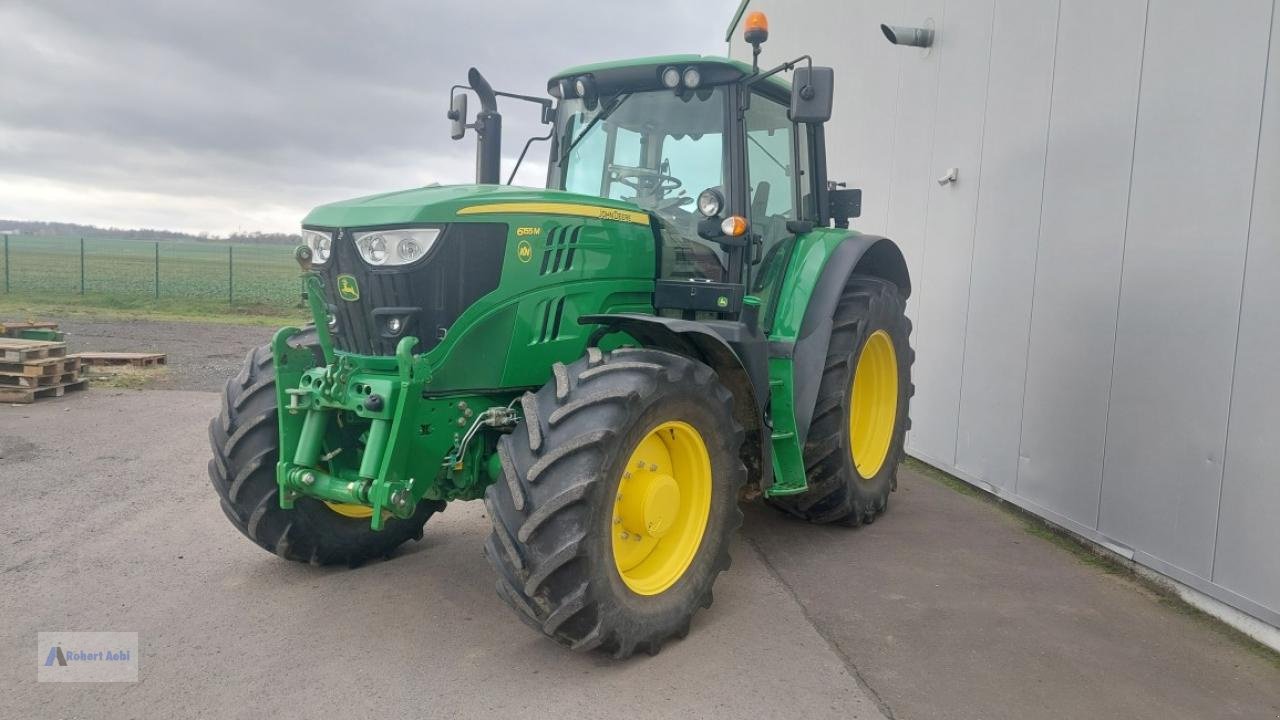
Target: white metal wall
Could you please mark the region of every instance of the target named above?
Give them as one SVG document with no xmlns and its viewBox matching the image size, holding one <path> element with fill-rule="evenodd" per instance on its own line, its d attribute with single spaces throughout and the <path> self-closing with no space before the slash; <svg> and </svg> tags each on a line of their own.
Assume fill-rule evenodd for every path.
<svg viewBox="0 0 1280 720">
<path fill-rule="evenodd" d="M 855 228 L 896 239 L 908 256 L 917 289 L 909 304 L 917 356 L 910 452 L 1270 623 L 1280 625 L 1280 204 L 1280 18 L 1273 0 L 750 0 L 771 19 L 764 64 L 808 53 L 837 69 L 837 97 L 827 137 L 832 176 L 864 189 L 864 211 Z M 878 24 L 923 25 L 928 18 L 937 27 L 931 50 L 890 46 Z M 749 60 L 749 51 L 733 32 L 730 53 Z M 934 181 L 955 166 L 960 180 L 944 186 Z"/>
</svg>

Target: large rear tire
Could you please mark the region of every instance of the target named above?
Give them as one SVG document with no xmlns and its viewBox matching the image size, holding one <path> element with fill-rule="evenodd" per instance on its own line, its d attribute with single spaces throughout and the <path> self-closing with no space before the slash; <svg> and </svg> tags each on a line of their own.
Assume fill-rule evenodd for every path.
<svg viewBox="0 0 1280 720">
<path fill-rule="evenodd" d="M 729 566 L 728 545 L 742 518 L 736 500 L 747 473 L 738 453 L 745 433 L 733 419 L 732 397 L 709 366 L 674 354 L 646 349 L 625 349 L 606 354 L 592 347 L 587 356 L 568 366 L 556 363 L 552 380 L 538 392 L 522 396 L 523 423 L 497 447 L 504 475 L 487 489 L 485 501 L 494 528 L 485 545 L 486 555 L 498 573 L 497 592 L 527 624 L 562 644 L 578 650 L 600 649 L 623 659 L 637 650 L 655 654 L 670 637 L 683 637 L 697 608 L 711 606 L 714 579 Z"/>
<path fill-rule="evenodd" d="M 905 315 L 905 304 L 895 284 L 875 277 L 854 274 L 849 280 L 837 307 L 814 416 L 803 452 L 809 485 L 804 493 L 773 498 L 772 505 L 813 523 L 839 523 L 851 526 L 871 523 L 887 509 L 889 493 L 897 487 L 896 472 L 904 453 L 904 436 L 910 426 L 909 401 L 914 392 L 910 371 L 915 355 L 909 344 L 911 324 Z"/>
<path fill-rule="evenodd" d="M 420 539 L 427 517 L 444 507 L 442 503 L 423 500 L 412 518 L 404 520 L 388 518 L 382 531 L 372 531 L 369 520 L 345 506 L 334 508 L 312 498 L 299 498 L 292 510 L 280 509 L 275 474 L 279 445 L 274 369 L 269 345 L 251 350 L 239 375 L 229 380 L 225 386 L 221 411 L 210 423 L 209 434 L 213 456 L 208 465 L 210 479 L 221 500 L 222 509 L 234 526 L 257 545 L 283 558 L 320 565 L 343 564 L 354 567 L 372 558 L 389 556 L 394 549 L 410 539 Z M 308 332 L 290 341 L 302 347 L 315 340 Z"/>
</svg>

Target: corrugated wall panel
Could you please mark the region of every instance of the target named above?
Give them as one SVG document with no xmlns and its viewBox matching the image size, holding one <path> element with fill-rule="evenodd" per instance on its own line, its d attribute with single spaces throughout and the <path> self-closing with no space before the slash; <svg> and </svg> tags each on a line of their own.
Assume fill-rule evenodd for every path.
<svg viewBox="0 0 1280 720">
<path fill-rule="evenodd" d="M 1280 610 L 1280 563 L 1275 559 L 1280 543 L 1280 421 L 1280 323 L 1276 317 L 1280 302 L 1280 46 L 1280 9 L 1273 10 L 1268 77 L 1253 200 L 1242 313 L 1234 379 L 1213 580 L 1265 606 Z"/>
<path fill-rule="evenodd" d="M 836 58 L 815 54 L 815 62 L 824 65 L 850 63 L 856 67 L 876 68 L 876 72 L 840 73 L 837 78 L 832 121 L 828 128 L 829 178 L 864 190 L 862 216 L 852 222 L 853 227 L 871 234 L 886 234 L 891 188 L 883 180 L 892 174 L 895 150 L 894 134 L 898 110 L 899 67 L 904 57 L 884 40 L 877 25 L 886 17 L 897 12 L 901 3 L 894 0 L 868 0 L 856 3 L 840 2 L 828 4 L 832 26 L 839 28 L 844 44 Z M 795 55 L 814 52 L 814 47 L 796 48 Z M 806 32 L 805 41 L 811 43 L 812 33 Z"/>
<path fill-rule="evenodd" d="M 895 109 L 886 108 L 882 119 L 892 123 L 893 160 L 889 175 L 864 184 L 864 194 L 887 193 L 889 202 L 884 234 L 896 241 L 905 255 L 913 277 L 919 277 L 923 263 L 925 229 L 929 195 L 928 179 L 932 170 L 931 160 L 938 95 L 938 75 L 940 54 L 936 48 L 925 51 L 889 47 L 899 51 L 897 104 Z M 895 11 L 885 16 L 882 22 L 904 24 L 921 24 L 928 18 L 942 18 L 942 0 L 907 0 Z M 918 319 L 920 294 L 916 291 L 909 300 L 907 310 L 909 317 Z M 833 122 L 826 130 L 835 137 L 846 132 Z M 922 334 L 918 323 L 912 341 L 918 346 Z M 827 51 L 845 54 L 834 46 Z M 848 68 L 842 56 L 839 67 Z"/>
<path fill-rule="evenodd" d="M 1148 5 L 1144 0 L 999 1 L 993 23 L 992 2 L 859 0 L 753 0 L 752 7 L 770 12 L 779 44 L 765 47 L 770 58 L 807 52 L 837 70 L 837 112 L 828 128 L 833 176 L 864 188 L 866 215 L 854 227 L 897 239 L 908 258 L 917 292 L 907 310 L 917 322 L 917 394 L 910 451 L 970 480 L 993 483 L 1016 502 L 1090 535 L 1131 545 L 1136 559 L 1280 627 L 1280 565 L 1272 560 L 1280 538 L 1275 450 L 1280 444 L 1280 325 L 1272 317 L 1280 299 L 1280 84 L 1274 0 L 1189 1 Z M 875 32 L 879 22 L 920 26 L 928 17 L 936 23 L 939 44 L 929 51 L 888 46 Z M 933 180 L 949 166 L 960 167 L 961 183 L 940 189 Z M 1023 382 L 1020 432 L 1012 415 Z M 1020 379 L 1017 349 L 1025 342 L 1025 368 Z M 1011 489 L 1009 459 L 1014 446 L 1017 468 Z M 831 30 L 811 31 L 816 16 Z M 739 41 L 734 56 L 748 57 Z"/>
<path fill-rule="evenodd" d="M 904 183 L 929 186 L 923 256 L 916 272 L 918 286 L 915 380 L 918 390 L 913 409 L 913 424 L 908 443 L 912 451 L 949 464 L 954 464 L 961 375 L 977 197 L 981 172 L 981 146 L 990 60 L 990 45 L 994 0 L 951 0 L 941 23 L 934 49 L 939 55 L 938 99 L 932 158 L 926 173 L 903 179 Z M 952 167 L 959 168 L 959 181 L 941 186 L 933 181 Z M 901 186 L 895 182 L 895 199 Z"/>
<path fill-rule="evenodd" d="M 1058 0 L 997 0 L 992 36 L 991 63 L 974 239 L 955 463 L 960 469 L 1010 490 L 1015 486 L 1035 258 L 1040 223 L 1046 137 L 1050 107 Z"/>
<path fill-rule="evenodd" d="M 1145 17 L 1144 1 L 1072 0 L 1063 3 L 1060 11 L 1040 236 L 1036 266 L 1017 493 L 1087 527 L 1096 528 L 1124 239 Z"/>
<path fill-rule="evenodd" d="M 1112 385 L 1099 531 L 1202 577 L 1210 577 L 1236 340 L 1272 4 L 1271 0 L 1239 0 L 1219 3 L 1152 3 L 1149 9 Z"/>
</svg>

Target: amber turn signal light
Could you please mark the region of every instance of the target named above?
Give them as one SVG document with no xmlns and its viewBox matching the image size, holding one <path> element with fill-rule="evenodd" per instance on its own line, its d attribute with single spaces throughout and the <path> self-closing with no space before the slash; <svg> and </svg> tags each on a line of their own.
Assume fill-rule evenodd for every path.
<svg viewBox="0 0 1280 720">
<path fill-rule="evenodd" d="M 746 219 L 740 216 L 730 216 L 721 223 L 721 230 L 724 235 L 732 237 L 739 237 L 745 234 L 747 230 L 747 223 Z"/>
</svg>

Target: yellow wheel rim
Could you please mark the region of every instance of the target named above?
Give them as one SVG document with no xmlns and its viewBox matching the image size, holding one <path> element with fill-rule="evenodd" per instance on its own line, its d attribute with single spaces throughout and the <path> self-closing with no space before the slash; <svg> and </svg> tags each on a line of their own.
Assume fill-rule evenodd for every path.
<svg viewBox="0 0 1280 720">
<path fill-rule="evenodd" d="M 850 449 L 855 467 L 860 476 L 865 479 L 874 478 L 882 468 L 890 448 L 896 423 L 898 396 L 898 369 L 895 350 L 891 337 L 883 330 L 877 330 L 867 339 L 859 355 L 852 383 L 849 422 Z"/>
<path fill-rule="evenodd" d="M 712 477 L 709 453 L 701 434 L 688 423 L 670 420 L 655 427 L 639 442 L 628 460 L 619 483 L 611 529 L 613 555 L 618 572 L 629 589 L 640 595 L 650 596 L 662 593 L 676 583 L 689 567 L 698 551 L 707 525 L 711 505 Z"/>
<path fill-rule="evenodd" d="M 372 518 L 373 511 L 371 507 L 363 505 L 355 504 L 337 503 L 325 501 L 325 505 L 329 507 L 329 509 L 338 514 L 349 518 L 362 519 Z"/>
</svg>

